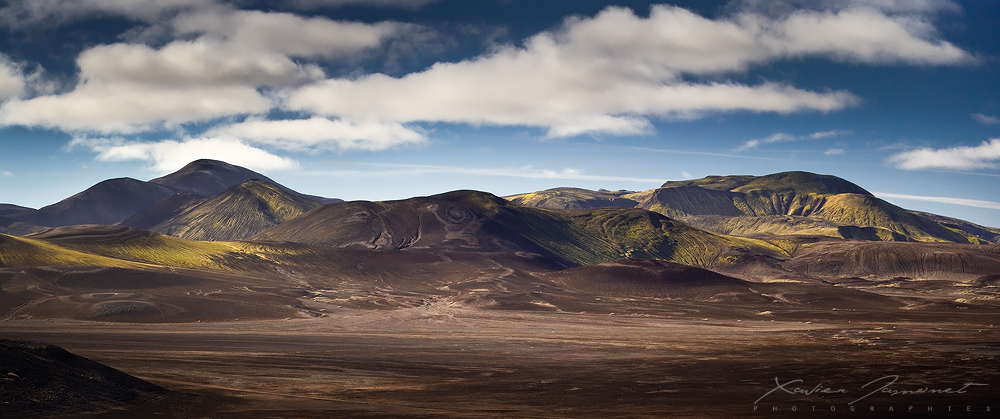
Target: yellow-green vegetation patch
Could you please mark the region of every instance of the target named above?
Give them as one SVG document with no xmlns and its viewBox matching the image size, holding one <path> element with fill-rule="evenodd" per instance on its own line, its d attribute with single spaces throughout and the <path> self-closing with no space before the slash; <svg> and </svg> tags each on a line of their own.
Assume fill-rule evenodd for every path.
<svg viewBox="0 0 1000 419">
<path fill-rule="evenodd" d="M 0 267 L 56 266 L 100 266 L 130 268 L 142 267 L 140 264 L 99 255 L 91 254 L 77 250 L 64 247 L 42 240 L 20 237 L 16 237 L 0 234 Z"/>
</svg>

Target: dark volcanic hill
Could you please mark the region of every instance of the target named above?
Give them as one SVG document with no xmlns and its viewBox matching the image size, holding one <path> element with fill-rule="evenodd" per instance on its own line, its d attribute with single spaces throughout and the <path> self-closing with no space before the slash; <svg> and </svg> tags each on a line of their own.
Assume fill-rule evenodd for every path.
<svg viewBox="0 0 1000 419">
<path fill-rule="evenodd" d="M 161 200 L 177 193 L 175 189 L 130 178 L 119 178 L 103 181 L 84 191 L 51 205 L 42 208 L 35 212 L 13 217 L 18 220 L 30 224 L 53 227 L 58 226 L 86 224 L 113 224 L 119 222 Z"/>
<path fill-rule="evenodd" d="M 32 213 L 36 211 L 35 209 L 9 204 L 0 204 L 0 217 L 12 217 L 21 216 Z"/>
<path fill-rule="evenodd" d="M 763 242 L 717 235 L 690 228 L 659 214 L 639 209 L 549 210 L 518 205 L 488 193 L 472 191 L 456 191 L 443 194 L 397 201 L 377 202 L 360 201 L 331 204 L 253 236 L 253 240 L 282 241 L 346 248 L 393 249 L 434 249 L 456 251 L 536 253 L 566 266 L 606 262 L 623 258 L 655 258 L 697 265 L 713 264 L 733 248 L 750 249 L 764 254 L 781 253 L 778 249 Z"/>
<path fill-rule="evenodd" d="M 0 410 L 5 417 L 76 416 L 86 413 L 97 413 L 132 404 L 147 402 L 152 398 L 168 393 L 165 389 L 107 366 L 73 354 L 59 347 L 35 342 L 0 339 L 0 370 L 4 374 L 0 382 L 0 393 L 4 399 Z"/>
<path fill-rule="evenodd" d="M 212 197 L 229 188 L 251 179 L 257 179 L 277 184 L 273 180 L 255 171 L 220 161 L 207 159 L 201 159 L 192 162 L 176 172 L 148 181 L 152 183 L 165 186 L 178 190 L 206 197 Z"/>
<path fill-rule="evenodd" d="M 783 234 L 819 234 L 842 238 L 889 241 L 916 241 L 970 243 L 997 243 L 1000 236 L 996 230 L 953 219 L 908 211 L 878 198 L 854 183 L 837 177 L 803 172 L 786 172 L 763 176 L 711 176 L 700 179 L 667 182 L 657 189 L 644 192 L 619 194 L 619 198 L 637 201 L 636 207 L 646 209 L 679 219 L 699 228 L 719 233 L 752 236 Z M 572 194 L 557 194 L 556 189 L 510 197 L 527 205 L 540 206 L 557 199 L 563 207 L 609 202 L 594 199 L 598 194 L 577 191 Z"/>
<path fill-rule="evenodd" d="M 299 216 L 322 205 L 313 199 L 294 192 L 268 181 L 254 179 L 234 186 L 209 199 L 200 199 L 191 195 L 178 195 L 162 202 L 122 222 L 121 225 L 139 228 L 192 240 L 240 240 Z"/>
</svg>

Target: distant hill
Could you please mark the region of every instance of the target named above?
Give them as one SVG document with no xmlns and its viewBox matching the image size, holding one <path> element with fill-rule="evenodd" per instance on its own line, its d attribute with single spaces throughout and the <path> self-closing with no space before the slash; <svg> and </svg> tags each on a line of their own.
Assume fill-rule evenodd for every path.
<svg viewBox="0 0 1000 419">
<path fill-rule="evenodd" d="M 118 178 L 103 181 L 79 193 L 54 204 L 42 208 L 37 211 L 13 217 L 24 223 L 51 227 L 84 224 L 113 224 L 119 222 L 161 200 L 177 193 L 175 189 L 130 178 Z"/>
<path fill-rule="evenodd" d="M 1000 243 L 1000 230 L 979 226 L 960 220 L 909 211 L 882 200 L 855 184 L 837 177 L 804 172 L 785 172 L 764 176 L 711 176 L 700 179 L 667 182 L 655 190 L 615 195 L 619 198 L 636 201 L 635 206 L 676 218 L 695 227 L 719 233 L 746 236 L 802 234 L 818 234 L 834 237 L 867 240 L 973 243 Z M 599 193 L 577 190 L 572 194 L 560 193 L 557 189 L 510 197 L 528 205 L 541 206 L 558 199 L 561 206 L 568 207 L 607 203 L 598 199 Z"/>
<path fill-rule="evenodd" d="M 33 225 L 24 223 L 10 217 L 0 216 L 0 233 L 14 235 L 23 235 L 45 230 L 47 227 Z"/>
<path fill-rule="evenodd" d="M 241 240 L 299 216 L 322 205 L 314 199 L 301 195 L 268 181 L 253 179 L 229 188 L 211 198 L 201 199 L 192 195 L 178 195 L 162 202 L 122 222 L 121 225 L 135 227 L 192 240 Z"/>
<path fill-rule="evenodd" d="M 625 196 L 631 192 L 625 191 L 593 191 L 577 188 L 556 188 L 538 192 L 506 197 L 513 203 L 541 208 L 556 209 L 575 209 L 608 208 L 612 207 L 629 208 L 635 207 L 639 202 Z"/>
<path fill-rule="evenodd" d="M 40 230 L 36 226 L 53 227 L 92 224 L 104 224 L 109 225 L 118 223 L 139 228 L 151 229 L 178 216 L 195 205 L 228 189 L 254 179 L 274 185 L 279 190 L 297 200 L 309 201 L 308 207 L 343 201 L 336 199 L 300 194 L 271 180 L 264 175 L 245 168 L 214 160 L 197 160 L 174 173 L 146 182 L 128 178 L 111 179 L 99 183 L 78 194 L 37 210 L 10 204 L 0 204 L 0 218 L 0 228 L 0 232 L 19 235 Z M 266 213 L 276 209 L 265 206 L 260 207 L 264 213 L 254 216 L 261 219 L 284 219 L 288 215 L 280 210 L 273 214 Z M 240 213 L 244 219 L 240 224 L 246 225 L 248 207 L 227 211 L 230 216 Z M 240 227 L 223 232 L 219 232 L 218 237 L 231 238 Z M 212 233 L 191 234 L 208 238 Z M 260 228 L 250 228 L 254 233 Z M 306 205 L 297 202 L 294 206 Z M 266 221 L 259 225 L 269 225 Z"/>
<path fill-rule="evenodd" d="M 20 206 L 11 204 L 0 204 L 0 217 L 11 217 L 20 216 L 28 214 L 33 213 L 38 210 L 30 208 Z"/>
<path fill-rule="evenodd" d="M 573 266 L 607 262 L 623 258 L 660 259 L 701 266 L 719 263 L 734 247 L 766 254 L 781 253 L 780 249 L 761 241 L 721 236 L 693 229 L 659 214 L 639 209 L 548 210 L 518 205 L 484 192 L 456 191 L 433 196 L 396 201 L 376 202 L 360 201 L 330 204 L 253 236 L 254 240 L 293 242 L 345 248 L 391 249 L 436 249 L 453 251 L 522 252 L 536 253 L 566 266 Z"/>
</svg>

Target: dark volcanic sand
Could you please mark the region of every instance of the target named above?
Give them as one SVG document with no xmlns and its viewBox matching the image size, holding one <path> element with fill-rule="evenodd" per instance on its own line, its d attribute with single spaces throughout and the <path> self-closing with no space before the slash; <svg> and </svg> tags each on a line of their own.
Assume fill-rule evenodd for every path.
<svg viewBox="0 0 1000 419">
<path fill-rule="evenodd" d="M 754 319 L 516 311 L 499 311 L 431 305 L 427 307 L 387 310 L 340 309 L 328 312 L 328 317 L 184 324 L 121 324 L 63 320 L 11 320 L 0 323 L 2 336 L 45 341 L 177 392 L 157 403 L 104 414 L 108 417 L 241 417 L 650 417 L 845 417 L 1000 417 L 1000 333 L 992 322 L 1000 319 L 994 312 L 944 311 L 901 322 L 891 317 L 847 320 L 832 316 L 813 323 L 763 314 Z M 848 403 L 887 383 L 883 380 L 862 390 L 865 383 L 891 375 L 900 376 L 888 390 L 938 390 L 932 394 L 874 394 L 854 404 Z M 847 393 L 800 395 L 774 392 L 755 405 L 755 401 L 776 387 L 775 377 L 784 382 L 802 379 L 786 388 L 843 390 Z M 945 389 L 959 390 L 966 383 L 988 384 L 966 388 L 964 394 L 940 394 Z"/>
</svg>

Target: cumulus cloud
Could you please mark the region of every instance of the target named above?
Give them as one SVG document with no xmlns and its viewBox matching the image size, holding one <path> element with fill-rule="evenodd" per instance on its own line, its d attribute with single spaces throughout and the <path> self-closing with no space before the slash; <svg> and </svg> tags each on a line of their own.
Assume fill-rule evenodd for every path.
<svg viewBox="0 0 1000 419">
<path fill-rule="evenodd" d="M 973 113 L 971 115 L 973 119 L 982 124 L 987 125 L 995 125 L 1000 124 L 1000 119 L 996 116 L 988 115 L 981 113 Z"/>
<path fill-rule="evenodd" d="M 251 86 L 208 86 L 174 87 L 155 86 L 131 83 L 109 83 L 94 82 L 79 84 L 75 90 L 64 94 L 39 97 L 27 100 L 10 100 L 0 108 L 0 124 L 11 125 L 41 126 L 71 132 L 87 131 L 125 134 L 157 129 L 194 121 L 206 121 L 233 115 L 266 113 L 272 106 L 271 101 Z"/>
<path fill-rule="evenodd" d="M 144 45 L 118 43 L 91 48 L 81 53 L 77 60 L 81 78 L 89 82 L 100 80 L 106 82 L 169 86 L 226 85 L 272 86 L 293 84 L 323 78 L 323 72 L 318 66 L 296 63 L 288 56 L 283 54 L 247 48 L 240 51 L 230 47 L 226 43 L 209 40 L 199 40 L 190 42 L 173 42 L 157 50 Z"/>
<path fill-rule="evenodd" d="M 365 150 L 370 151 L 383 150 L 402 145 L 424 143 L 427 137 L 422 133 L 396 122 L 383 123 L 374 121 L 358 122 L 314 117 L 309 119 L 289 120 L 274 120 L 252 119 L 243 122 L 214 128 L 205 134 L 209 136 L 239 139 L 251 143 L 260 144 L 291 151 L 310 151 L 328 149 L 345 151 L 350 150 Z"/>
<path fill-rule="evenodd" d="M 161 42 L 121 43 L 91 47 L 78 55 L 79 84 L 68 92 L 10 99 L 0 107 L 0 124 L 49 127 L 75 133 L 127 134 L 249 115 L 245 122 L 211 128 L 212 138 L 283 150 L 378 150 L 427 140 L 414 123 L 431 122 L 540 127 L 552 138 L 588 134 L 633 135 L 651 133 L 654 118 L 689 119 L 721 112 L 830 112 L 856 104 L 860 99 L 848 91 L 803 89 L 781 82 L 738 83 L 724 80 L 725 75 L 782 60 L 816 57 L 861 64 L 955 65 L 972 60 L 968 53 L 940 38 L 929 21 L 918 14 L 934 10 L 933 1 L 906 12 L 901 1 L 855 0 L 822 9 L 802 9 L 771 15 L 748 8 L 719 18 L 708 18 L 678 7 L 655 5 L 647 18 L 623 7 L 610 7 L 591 18 L 569 17 L 559 28 L 532 36 L 520 46 L 498 46 L 483 55 L 457 62 L 444 62 L 398 77 L 372 73 L 328 80 L 322 66 L 331 62 L 348 63 L 375 51 L 393 51 L 393 42 L 427 38 L 427 28 L 398 22 L 358 23 L 272 11 L 238 9 L 253 2 L 217 0 L 35 0 L 10 2 L 3 11 L 23 22 L 67 20 L 96 15 L 117 15 L 148 23 L 146 29 L 165 37 Z M 351 5 L 420 7 L 434 0 L 297 0 L 278 7 L 302 9 Z M 276 108 L 300 112 L 305 119 L 270 121 L 262 118 Z M 0 62 L 0 95 L 4 95 L 4 73 Z M 772 139 L 758 139 L 744 147 L 753 148 Z M 816 138 L 841 134 L 833 130 Z"/>
<path fill-rule="evenodd" d="M 285 157 L 281 157 L 259 148 L 254 147 L 233 139 L 204 138 L 188 139 L 180 141 L 166 140 L 155 142 L 132 142 L 116 139 L 77 137 L 71 142 L 71 147 L 86 147 L 97 153 L 97 160 L 102 161 L 123 161 L 136 160 L 148 162 L 152 170 L 161 173 L 167 173 L 178 170 L 191 161 L 202 158 L 217 158 L 224 155 L 227 162 L 260 171 L 292 169 L 299 165 L 296 161 Z"/>
<path fill-rule="evenodd" d="M 419 28 L 413 25 L 386 22 L 374 24 L 335 21 L 325 18 L 307 18 L 285 13 L 269 13 L 218 8 L 205 13 L 180 15 L 170 22 L 179 36 L 195 35 L 196 39 L 170 42 L 157 50 L 146 45 L 121 43 L 92 47 L 79 54 L 80 81 L 73 91 L 8 102 L 0 108 L 0 124 L 39 126 L 74 132 L 91 132 L 127 134 L 240 115 L 265 113 L 274 107 L 272 100 L 260 92 L 262 88 L 293 85 L 321 79 L 326 76 L 317 64 L 296 61 L 304 57 L 341 57 L 381 45 L 385 40 Z M 3 87 L 3 72 L 0 70 L 0 95 Z"/>
<path fill-rule="evenodd" d="M 810 134 L 802 136 L 797 136 L 780 132 L 773 134 L 767 137 L 748 140 L 741 146 L 733 150 L 736 152 L 744 151 L 758 147 L 761 145 L 788 142 L 800 141 L 809 139 L 813 140 L 822 139 L 849 134 L 852 132 L 841 130 L 830 130 Z"/>
<path fill-rule="evenodd" d="M 940 149 L 922 148 L 895 154 L 889 157 L 888 161 L 901 169 L 909 170 L 930 169 L 953 169 L 964 170 L 990 168 L 996 168 L 1000 158 L 1000 138 L 982 142 L 979 146 L 960 146 Z"/>
<path fill-rule="evenodd" d="M 173 19 L 171 26 L 178 35 L 198 35 L 205 39 L 225 41 L 226 47 L 241 52 L 264 51 L 295 57 L 336 57 L 380 46 L 388 38 L 404 35 L 421 30 L 420 26 L 395 22 L 368 23 L 337 21 L 324 17 L 303 17 L 295 14 L 244 10 L 237 11 L 219 9 L 214 11 L 186 14 Z"/>
<path fill-rule="evenodd" d="M 958 64 L 970 59 L 968 53 L 945 41 L 935 39 L 929 27 L 919 21 L 899 19 L 868 9 L 851 9 L 834 12 L 800 12 L 778 18 L 746 13 L 729 18 L 709 19 L 678 7 L 654 6 L 648 18 L 639 17 L 627 8 L 609 7 L 593 18 L 570 18 L 561 28 L 529 38 L 522 47 L 507 46 L 476 58 L 454 63 L 439 63 L 426 70 L 396 78 L 378 74 L 349 79 L 332 79 L 293 90 L 287 94 L 286 108 L 330 116 L 403 122 L 440 121 L 460 123 L 534 126 L 546 128 L 551 138 L 585 133 L 636 134 L 650 131 L 649 117 L 696 118 L 711 112 L 743 111 L 766 112 L 834 111 L 854 104 L 859 100 L 847 91 L 811 91 L 774 83 L 751 85 L 718 82 L 706 83 L 685 80 L 684 75 L 712 75 L 745 70 L 751 66 L 787 58 L 818 56 L 865 64 L 904 63 L 922 65 Z"/>
</svg>

